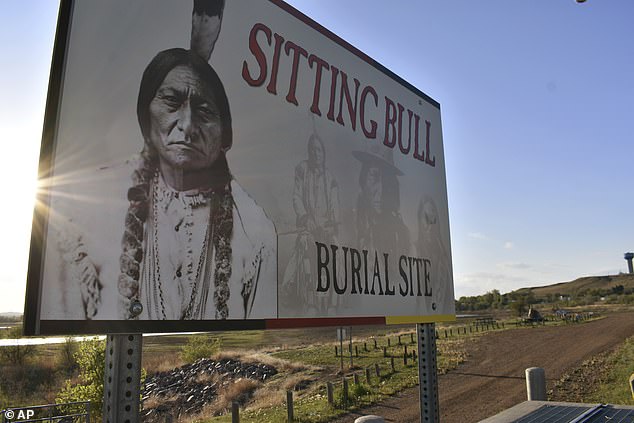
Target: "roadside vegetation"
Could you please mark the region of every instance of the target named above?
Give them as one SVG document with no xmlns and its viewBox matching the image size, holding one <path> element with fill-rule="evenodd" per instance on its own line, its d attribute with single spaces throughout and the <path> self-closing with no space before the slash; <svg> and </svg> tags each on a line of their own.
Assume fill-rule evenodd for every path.
<svg viewBox="0 0 634 423">
<path fill-rule="evenodd" d="M 634 372 L 634 337 L 628 339 L 614 351 L 605 351 L 585 361 L 581 365 L 566 372 L 560 379 L 555 381 L 548 393 L 548 400 L 555 401 L 597 403 L 625 405 L 634 405 L 634 401 L 629 384 L 629 378 Z"/>
<path fill-rule="evenodd" d="M 625 274 L 608 276 L 584 277 L 571 282 L 556 284 L 542 287 L 524 288 L 504 294 L 497 290 L 493 290 L 479 296 L 464 296 L 456 300 L 456 313 L 465 312 L 506 310 L 517 316 L 522 316 L 526 314 L 530 306 L 537 306 L 543 309 L 557 309 L 583 306 L 630 305 L 634 304 L 634 275 Z"/>
<path fill-rule="evenodd" d="M 411 332 L 400 332 L 385 336 L 353 339 L 351 364 L 349 343 L 344 343 L 344 353 L 342 358 L 339 343 L 327 343 L 278 351 L 268 355 L 287 366 L 254 396 L 254 401 L 241 411 L 240 420 L 246 422 L 276 422 L 285 421 L 287 417 L 286 392 L 292 390 L 295 422 L 326 422 L 339 415 L 370 405 L 418 383 L 417 362 L 411 357 L 416 347 L 415 338 Z M 438 340 L 438 372 L 443 373 L 454 368 L 465 359 L 465 345 L 469 337 L 454 337 Z M 216 417 L 200 415 L 191 422 L 222 423 L 232 421 L 229 414 Z M 333 385 L 333 403 L 328 403 L 327 382 Z M 344 377 L 348 385 L 348 395 L 344 395 L 343 382 Z M 407 361 L 403 358 L 407 350 Z"/>
<path fill-rule="evenodd" d="M 242 422 L 277 422 L 286 420 L 286 393 L 293 392 L 295 419 L 299 422 L 325 422 L 336 416 L 377 402 L 417 383 L 417 364 L 412 355 L 417 347 L 411 326 L 393 327 L 355 327 L 352 347 L 343 341 L 343 358 L 340 343 L 335 341 L 335 328 L 309 330 L 224 332 L 211 334 L 146 337 L 144 341 L 143 368 L 148 375 L 169 371 L 202 358 L 226 358 L 275 366 L 278 373 L 269 379 L 257 382 L 238 378 L 197 414 L 178 418 L 182 422 L 221 423 L 232 421 L 229 412 L 234 401 L 240 402 L 240 416 Z M 0 355 L 0 410 L 6 408 L 78 400 L 92 400 L 97 419 L 102 386 L 104 341 L 75 342 L 68 337 L 63 344 L 31 346 L 28 353 L 21 352 L 18 359 L 4 351 Z M 577 374 L 599 373 L 605 376 L 597 380 L 583 379 L 580 384 L 590 388 L 574 397 L 573 393 L 561 391 L 563 401 L 591 401 L 634 405 L 626 380 L 634 370 L 634 337 L 613 353 L 596 358 L 587 364 L 585 370 L 576 370 Z M 440 375 L 454 368 L 465 360 L 470 340 L 490 330 L 514 330 L 519 320 L 509 314 L 502 320 L 503 310 L 492 308 L 478 315 L 496 316 L 485 325 L 482 319 L 437 325 L 438 369 Z M 144 409 L 158 407 L 170 399 L 156 396 L 145 398 Z M 329 404 L 326 385 L 333 384 L 333 402 Z M 551 320 L 538 324 L 557 325 L 570 324 L 560 320 Z M 20 329 L 4 329 L 3 336 L 14 336 Z M 342 391 L 345 377 L 349 388 L 347 398 Z M 208 384 L 218 383 L 216 376 L 206 376 Z"/>
<path fill-rule="evenodd" d="M 55 395 L 63 383 L 64 379 L 70 375 L 67 361 L 62 360 L 64 345 L 20 345 L 14 346 L 0 347 L 0 410 L 10 407 L 24 405 L 35 405 L 55 402 Z M 0 332 L 3 338 L 19 338 L 22 331 L 20 326 L 15 326 L 10 329 L 5 329 Z"/>
<path fill-rule="evenodd" d="M 633 394 L 628 383 L 630 376 L 634 374 L 634 337 L 627 339 L 624 344 L 608 357 L 605 368 L 606 374 L 597 390 L 591 393 L 588 399 L 590 402 L 630 405 L 634 406 L 634 401 Z"/>
</svg>

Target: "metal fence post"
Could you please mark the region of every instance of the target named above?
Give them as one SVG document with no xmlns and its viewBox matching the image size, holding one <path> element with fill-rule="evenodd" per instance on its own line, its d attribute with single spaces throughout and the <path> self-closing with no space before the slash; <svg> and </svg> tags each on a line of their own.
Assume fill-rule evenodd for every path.
<svg viewBox="0 0 634 423">
<path fill-rule="evenodd" d="M 116 335 L 107 335 L 106 348 L 103 414 L 103 423 L 119 423 L 123 422 L 134 423 L 140 423 L 140 390 L 142 343 L 142 334 L 120 334 Z"/>
<path fill-rule="evenodd" d="M 350 362 L 350 368 L 353 368 L 353 364 L 352 341 L 352 327 L 349 327 L 349 344 Z"/>
<path fill-rule="evenodd" d="M 437 361 L 437 355 L 435 331 L 435 323 L 416 324 L 418 343 L 418 366 L 420 397 L 420 422 L 426 422 L 439 423 L 440 420 L 438 392 Z"/>
<path fill-rule="evenodd" d="M 348 386 L 348 382 L 346 378 L 344 377 L 342 381 L 342 398 L 343 400 L 344 408 L 348 408 L 349 391 Z"/>
<path fill-rule="evenodd" d="M 340 368 L 343 373 L 344 366 L 343 349 L 343 327 L 339 328 L 340 332 L 339 340 L 340 342 L 340 358 L 341 356 L 340 363 Z"/>
</svg>

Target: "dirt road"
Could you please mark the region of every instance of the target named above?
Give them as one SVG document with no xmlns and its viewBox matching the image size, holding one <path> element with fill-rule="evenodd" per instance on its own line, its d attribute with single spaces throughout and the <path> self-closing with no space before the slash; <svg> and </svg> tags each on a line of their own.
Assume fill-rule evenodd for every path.
<svg viewBox="0 0 634 423">
<path fill-rule="evenodd" d="M 468 347 L 468 359 L 456 369 L 439 377 L 439 392 L 442 423 L 463 423 L 478 422 L 527 399 L 524 372 L 527 367 L 541 367 L 545 369 L 548 387 L 567 370 L 578 366 L 585 360 L 601 352 L 615 348 L 627 338 L 634 335 L 634 312 L 609 315 L 603 319 L 581 324 L 555 327 L 540 327 L 493 332 L 474 340 Z M 351 422 L 361 415 L 374 414 L 383 416 L 387 422 L 419 423 L 418 388 L 413 388 L 378 405 L 336 421 L 340 423 Z"/>
</svg>

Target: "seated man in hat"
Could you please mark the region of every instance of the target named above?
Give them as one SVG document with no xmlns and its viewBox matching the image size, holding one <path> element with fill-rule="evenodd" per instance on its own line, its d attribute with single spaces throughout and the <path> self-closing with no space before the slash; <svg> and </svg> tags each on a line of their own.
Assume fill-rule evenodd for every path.
<svg viewBox="0 0 634 423">
<path fill-rule="evenodd" d="M 362 163 L 359 178 L 360 191 L 357 199 L 356 212 L 356 218 L 357 238 L 360 248 L 371 250 L 379 250 L 383 252 L 405 254 L 410 251 L 410 240 L 409 233 L 400 213 L 400 191 L 398 177 L 403 174 L 393 163 L 392 150 L 378 146 L 373 151 L 352 151 L 353 156 Z"/>
</svg>

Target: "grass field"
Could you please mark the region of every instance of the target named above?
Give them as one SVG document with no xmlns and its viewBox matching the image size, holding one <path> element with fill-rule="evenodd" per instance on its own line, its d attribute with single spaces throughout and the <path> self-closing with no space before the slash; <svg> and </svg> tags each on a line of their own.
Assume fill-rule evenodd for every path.
<svg viewBox="0 0 634 423">
<path fill-rule="evenodd" d="M 308 388 L 293 392 L 295 422 L 326 422 L 338 415 L 377 402 L 406 388 L 414 386 L 418 383 L 418 367 L 416 362 L 412 360 L 411 354 L 416 346 L 409 333 L 402 333 L 400 346 L 398 340 L 398 332 L 390 335 L 371 338 L 355 338 L 352 347 L 353 354 L 351 367 L 348 345 L 344 343 L 344 356 L 335 356 L 335 347 L 338 343 L 325 343 L 275 352 L 269 355 L 287 362 L 305 365 L 307 369 L 276 377 L 293 380 L 299 384 L 303 382 L 308 384 Z M 241 412 L 241 422 L 275 422 L 284 421 L 287 417 L 287 410 L 285 402 L 286 391 L 294 389 L 291 383 L 278 383 L 274 380 L 259 396 L 269 398 L 270 404 L 257 403 Z M 468 341 L 468 337 L 455 337 L 438 340 L 438 369 L 441 374 L 455 367 L 464 359 L 464 343 Z M 212 418 L 201 418 L 195 421 L 209 423 L 222 423 L 231 421 L 229 415 Z M 332 383 L 334 387 L 334 404 L 328 404 L 326 382 Z M 343 393 L 343 381 L 345 377 L 349 385 L 347 401 Z M 403 357 L 406 346 L 409 357 L 406 365 Z M 366 369 L 370 369 L 370 382 L 366 378 Z M 353 376 L 356 372 L 359 382 L 355 384 Z M 378 365 L 380 376 L 376 375 L 376 365 Z M 340 370 L 342 358 L 344 371 Z M 377 342 L 377 348 L 374 347 L 374 338 Z M 394 372 L 392 368 L 392 358 L 394 362 Z"/>
<path fill-rule="evenodd" d="M 628 339 L 621 347 L 607 358 L 607 373 L 603 382 L 596 391 L 591 394 L 589 398 L 591 402 L 627 405 L 634 405 L 634 401 L 633 394 L 628 384 L 629 377 L 634 374 L 634 337 Z"/>
</svg>

